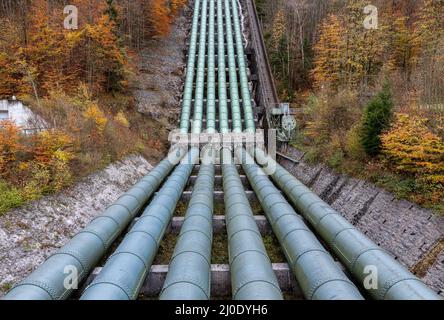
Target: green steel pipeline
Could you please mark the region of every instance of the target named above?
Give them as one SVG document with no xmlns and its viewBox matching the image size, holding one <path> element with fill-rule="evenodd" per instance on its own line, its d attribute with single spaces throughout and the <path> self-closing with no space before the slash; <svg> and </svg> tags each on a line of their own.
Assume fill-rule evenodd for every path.
<svg viewBox="0 0 444 320">
<path fill-rule="evenodd" d="M 242 103 L 243 107 L 246 131 L 250 133 L 255 133 L 255 125 L 250 93 L 248 80 L 247 73 L 247 68 L 243 46 L 243 42 L 242 35 L 239 18 L 238 8 L 238 4 L 237 0 L 231 0 L 233 15 L 237 53 L 239 74 L 241 89 Z"/>
<path fill-rule="evenodd" d="M 201 23 L 199 42 L 199 46 L 198 63 L 196 80 L 194 111 L 192 129 L 192 133 L 201 133 L 202 129 L 203 109 L 204 102 L 205 80 L 205 72 L 206 50 L 206 35 L 207 13 L 207 6 L 208 0 L 202 0 Z"/>
<path fill-rule="evenodd" d="M 213 228 L 212 224 L 213 220 L 213 197 L 215 169 L 213 164 L 202 164 L 194 188 L 191 199 L 189 203 L 182 228 L 171 260 L 169 266 L 169 270 L 162 290 L 160 296 L 161 300 L 210 300 L 211 266 L 211 257 Z"/>
<path fill-rule="evenodd" d="M 263 243 L 262 238 L 255 221 L 254 216 L 235 165 L 233 163 L 231 149 L 222 149 L 223 157 L 223 162 L 222 166 L 224 197 L 226 212 L 226 220 L 229 248 L 230 268 L 233 300 L 283 300 L 282 294 L 275 274 Z"/>
<path fill-rule="evenodd" d="M 182 158 L 184 153 L 171 153 L 169 158 L 164 160 L 128 191 L 106 209 L 103 214 L 95 218 L 81 231 L 59 250 L 51 256 L 24 280 L 10 290 L 2 299 L 11 300 L 58 300 L 67 299 L 73 291 L 73 286 L 65 284 L 65 280 L 72 271 L 77 270 L 77 279 L 80 283 L 97 264 L 117 237 L 122 233 L 159 186 L 175 165 L 174 160 L 178 161 Z"/>
<path fill-rule="evenodd" d="M 161 241 L 174 212 L 177 203 L 186 185 L 199 153 L 198 148 L 192 148 L 164 184 L 141 216 L 125 237 L 118 247 L 109 258 L 100 273 L 95 279 L 85 290 L 81 296 L 81 300 L 133 300 L 137 298 L 144 280 L 148 273 Z"/>
<path fill-rule="evenodd" d="M 191 107 L 193 95 L 193 85 L 194 81 L 196 49 L 198 29 L 200 9 L 200 0 L 194 0 L 194 11 L 190 41 L 188 56 L 186 79 L 185 82 L 183 100 L 181 113 L 180 128 L 180 132 L 183 134 L 187 134 L 189 130 L 190 124 Z"/>
<path fill-rule="evenodd" d="M 217 14 L 218 36 L 218 76 L 219 110 L 219 129 L 220 133 L 224 134 L 230 132 L 228 121 L 227 90 L 226 76 L 225 53 L 225 48 L 224 25 L 223 27 L 224 22 L 222 0 L 217 0 Z"/>
<path fill-rule="evenodd" d="M 208 133 L 216 133 L 216 105 L 215 70 L 215 4 L 214 0 L 210 0 L 209 13 L 208 48 L 208 60 L 207 91 L 206 96 L 207 100 L 206 121 L 206 128 Z"/>
<path fill-rule="evenodd" d="M 390 255 L 357 229 L 343 217 L 270 157 L 266 155 L 264 151 L 256 148 L 256 157 L 259 163 L 265 165 L 264 169 L 288 197 L 295 207 L 308 221 L 351 273 L 360 283 L 364 284 L 371 271 L 376 276 L 377 286 L 363 286 L 374 299 L 389 300 L 406 300 L 410 299 L 417 300 L 438 300 L 443 299 L 438 294 L 428 287 L 420 280 L 394 259 Z"/>
<path fill-rule="evenodd" d="M 233 41 L 232 25 L 231 16 L 230 17 L 231 12 L 229 2 L 225 0 L 225 4 L 226 34 L 227 43 L 228 63 L 229 71 L 230 93 L 231 108 L 232 128 L 233 133 L 242 133 L 242 119 L 240 107 L 239 95 L 237 75 L 236 66 L 235 53 Z"/>
<path fill-rule="evenodd" d="M 363 298 L 359 291 L 351 281 L 346 276 L 310 230 L 278 190 L 254 161 L 254 160 L 242 147 L 235 150 L 237 158 L 241 160 L 242 166 L 263 208 L 275 234 L 280 243 L 289 264 L 306 298 L 310 300 L 362 300 Z"/>
</svg>

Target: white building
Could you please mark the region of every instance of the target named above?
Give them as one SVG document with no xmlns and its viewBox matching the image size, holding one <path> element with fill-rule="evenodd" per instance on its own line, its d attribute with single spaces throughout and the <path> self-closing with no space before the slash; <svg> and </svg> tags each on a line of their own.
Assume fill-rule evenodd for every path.
<svg viewBox="0 0 444 320">
<path fill-rule="evenodd" d="M 35 114 L 27 107 L 22 104 L 22 102 L 15 100 L 0 100 L 0 120 L 8 120 L 13 122 L 21 128 L 25 134 L 30 134 L 41 131 L 47 127 L 45 121 Z"/>
</svg>

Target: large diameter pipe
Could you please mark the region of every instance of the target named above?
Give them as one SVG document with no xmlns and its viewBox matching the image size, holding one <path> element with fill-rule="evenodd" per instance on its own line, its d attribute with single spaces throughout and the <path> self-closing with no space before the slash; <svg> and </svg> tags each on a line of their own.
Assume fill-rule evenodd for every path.
<svg viewBox="0 0 444 320">
<path fill-rule="evenodd" d="M 390 255 L 352 225 L 335 210 L 316 195 L 262 150 L 256 148 L 256 157 L 259 163 L 265 165 L 264 171 L 270 175 L 275 182 L 283 191 L 295 207 L 306 219 L 333 251 L 341 261 L 373 298 L 384 300 L 404 300 L 409 299 L 418 300 L 422 299 L 429 300 L 443 299 L 438 294 L 428 287 L 398 262 L 393 259 Z M 367 283 L 369 278 L 373 279 L 373 284 Z"/>
<path fill-rule="evenodd" d="M 207 6 L 208 0 L 202 0 L 201 24 L 199 42 L 198 66 L 197 68 L 196 81 L 194 109 L 192 131 L 192 133 L 201 133 L 202 129 L 203 109 L 204 102 L 205 80 L 205 73 L 206 51 L 206 36 L 207 14 Z"/>
<path fill-rule="evenodd" d="M 226 71 L 225 56 L 225 41 L 224 22 L 222 0 L 217 0 L 217 15 L 218 37 L 218 86 L 219 108 L 219 129 L 220 133 L 224 134 L 229 132 L 228 116 L 227 95 Z"/>
<path fill-rule="evenodd" d="M 233 16 L 233 20 L 235 33 L 236 44 L 237 58 L 241 88 L 242 103 L 243 107 L 246 131 L 251 133 L 255 133 L 255 126 L 253 110 L 252 109 L 251 98 L 248 79 L 247 74 L 247 65 L 245 60 L 243 34 L 242 36 L 241 25 L 239 19 L 238 4 L 238 0 L 231 0 Z"/>
<path fill-rule="evenodd" d="M 198 148 L 193 148 L 172 173 L 142 215 L 107 261 L 105 265 L 97 277 L 85 290 L 81 297 L 82 300 L 133 300 L 137 298 L 144 280 L 150 268 L 166 229 L 171 219 L 176 206 L 190 175 L 199 152 Z"/>
<path fill-rule="evenodd" d="M 233 133 L 242 133 L 242 120 L 239 97 L 239 93 L 237 76 L 236 65 L 235 52 L 233 40 L 232 24 L 231 17 L 231 11 L 229 2 L 225 0 L 225 18 L 226 20 L 225 31 L 227 42 L 228 65 L 229 69 L 230 95 L 231 108 L 232 128 Z"/>
<path fill-rule="evenodd" d="M 363 298 L 356 286 L 350 281 L 306 225 L 303 220 L 294 210 L 279 191 L 255 162 L 253 158 L 242 148 L 236 148 L 236 156 L 241 160 L 242 166 L 264 210 L 274 232 L 283 250 L 289 264 L 306 298 L 317 300 L 359 300 Z"/>
<path fill-rule="evenodd" d="M 215 71 L 215 0 L 210 0 L 209 13 L 208 43 L 208 64 L 207 87 L 207 91 L 206 96 L 207 100 L 206 121 L 206 127 L 208 133 L 216 133 L 216 89 L 215 80 L 216 76 Z"/>
<path fill-rule="evenodd" d="M 168 273 L 162 290 L 160 296 L 161 300 L 210 300 L 211 261 L 213 208 L 213 198 L 215 169 L 213 164 L 202 164 L 195 184 L 190 202 L 185 215 L 185 219 L 170 263 Z"/>
<path fill-rule="evenodd" d="M 252 210 L 245 193 L 243 186 L 236 168 L 232 161 L 231 150 L 227 149 L 223 149 L 223 162 L 222 166 L 224 197 L 225 204 L 227 232 L 228 236 L 231 280 L 232 284 L 232 295 L 234 300 L 282 300 L 283 298 L 278 282 L 262 240 L 262 237 L 255 222 Z"/>
<path fill-rule="evenodd" d="M 18 300 L 61 300 L 69 297 L 76 286 L 66 280 L 72 276 L 74 281 L 81 282 L 97 264 L 112 244 L 146 203 L 175 165 L 174 159 L 178 161 L 184 154 L 179 152 L 170 154 L 169 158 L 162 161 L 147 175 L 106 209 L 103 214 L 93 219 L 90 223 L 59 250 L 51 256 L 24 280 L 10 290 L 3 299 Z"/>
<path fill-rule="evenodd" d="M 183 134 L 187 134 L 190 127 L 190 123 L 191 107 L 193 96 L 193 87 L 195 71 L 195 66 L 196 52 L 198 29 L 200 10 L 200 0 L 194 0 L 194 10 L 192 26 L 188 56 L 187 68 L 182 107 L 180 125 L 180 132 Z"/>
</svg>

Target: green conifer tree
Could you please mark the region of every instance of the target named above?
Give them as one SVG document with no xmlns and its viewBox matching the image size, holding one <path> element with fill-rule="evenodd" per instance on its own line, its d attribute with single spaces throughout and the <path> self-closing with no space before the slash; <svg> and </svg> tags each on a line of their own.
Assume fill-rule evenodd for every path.
<svg viewBox="0 0 444 320">
<path fill-rule="evenodd" d="M 393 116 L 393 103 L 391 91 L 389 83 L 388 82 L 384 84 L 383 88 L 368 104 L 365 109 L 363 114 L 360 139 L 363 147 L 367 154 L 371 156 L 377 155 L 381 149 L 381 135 L 384 130 L 388 129 Z"/>
</svg>

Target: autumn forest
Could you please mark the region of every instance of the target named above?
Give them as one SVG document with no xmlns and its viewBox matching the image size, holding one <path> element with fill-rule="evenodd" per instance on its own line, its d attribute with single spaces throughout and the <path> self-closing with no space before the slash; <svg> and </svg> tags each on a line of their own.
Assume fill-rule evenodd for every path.
<svg viewBox="0 0 444 320">
<path fill-rule="evenodd" d="M 291 144 L 306 153 L 306 158 L 315 163 L 323 162 L 337 171 L 368 180 L 393 192 L 398 196 L 442 212 L 444 206 L 444 0 L 378 0 L 372 1 L 360 0 L 304 1 L 279 0 L 275 1 L 256 0 L 263 26 L 271 63 L 282 101 L 292 101 L 292 107 L 298 109 L 299 135 Z M 375 14 L 371 26 L 366 28 L 364 24 L 370 12 Z M 365 13 L 365 8 L 370 5 L 372 9 Z"/>
<path fill-rule="evenodd" d="M 127 88 L 134 74 L 139 52 L 147 40 L 164 37 L 169 33 L 171 24 L 186 1 L 182 0 L 118 0 L 73 0 L 68 3 L 78 8 L 78 29 L 68 31 L 63 27 L 66 15 L 63 11 L 67 1 L 61 0 L 0 0 L 0 99 L 16 97 L 30 106 L 33 112 L 45 120 L 51 128 L 37 135 L 23 136 L 20 129 L 13 123 L 5 121 L 0 129 L 0 213 L 25 202 L 62 189 L 81 177 L 129 154 L 136 152 L 144 153 L 149 157 L 157 159 L 165 148 L 156 136 L 156 128 L 150 125 L 135 111 L 134 99 Z"/>
<path fill-rule="evenodd" d="M 369 181 L 394 193 L 397 197 L 409 200 L 442 214 L 444 207 L 444 0 L 255 0 L 262 25 L 270 62 L 281 101 L 290 102 L 292 108 L 297 110 L 298 133 L 290 145 L 304 152 L 309 162 L 325 164 L 338 172 Z M 185 0 L 0 0 L 0 100 L 15 96 L 49 124 L 51 129 L 32 136 L 22 135 L 19 126 L 5 120 L 0 128 L 0 214 L 23 203 L 63 189 L 82 177 L 130 154 L 141 153 L 154 161 L 159 160 L 167 146 L 158 135 L 158 127 L 136 111 L 130 85 L 137 71 L 136 65 L 146 41 L 165 38 L 170 33 L 172 24 L 189 2 Z M 78 29 L 66 30 L 63 26 L 66 15 L 63 11 L 67 4 L 75 5 L 80 12 Z M 363 23 L 369 13 L 363 10 L 368 4 L 377 9 L 376 18 L 368 29 Z"/>
</svg>

